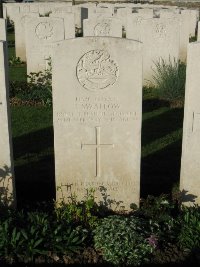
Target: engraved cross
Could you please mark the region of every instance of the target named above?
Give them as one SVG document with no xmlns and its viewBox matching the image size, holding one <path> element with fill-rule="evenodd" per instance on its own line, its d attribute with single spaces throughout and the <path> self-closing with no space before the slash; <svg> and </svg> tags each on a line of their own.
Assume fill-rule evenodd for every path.
<svg viewBox="0 0 200 267">
<path fill-rule="evenodd" d="M 96 128 L 95 126 L 96 140 L 96 144 L 81 144 L 81 149 L 87 148 L 91 149 L 89 148 L 95 148 L 96 150 L 96 176 L 94 177 L 100 177 L 101 173 L 101 148 L 104 148 L 109 147 L 114 148 L 114 144 L 101 144 L 100 133 L 101 127 L 97 126 Z"/>
</svg>

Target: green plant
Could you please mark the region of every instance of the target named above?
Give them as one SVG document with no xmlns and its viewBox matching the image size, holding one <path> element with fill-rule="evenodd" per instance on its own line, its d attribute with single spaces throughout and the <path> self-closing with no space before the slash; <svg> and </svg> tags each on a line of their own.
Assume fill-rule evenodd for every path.
<svg viewBox="0 0 200 267">
<path fill-rule="evenodd" d="M 159 98 L 169 101 L 177 101 L 181 103 L 183 103 L 184 99 L 185 89 L 186 69 L 186 65 L 178 60 L 174 59 L 174 60 L 169 59 L 169 61 L 168 62 L 163 59 L 159 60 L 161 61 L 155 63 L 155 67 L 153 68 L 154 74 L 152 78 L 153 78 L 153 82 L 155 86 L 155 89 Z"/>
<path fill-rule="evenodd" d="M 180 222 L 181 228 L 180 233 L 178 237 L 178 242 L 181 248 L 183 249 L 185 248 L 190 250 L 195 249 L 200 249 L 200 207 L 196 205 L 193 207 L 183 207 L 182 209 L 182 213 L 180 217 Z"/>
<path fill-rule="evenodd" d="M 45 71 L 41 71 L 37 73 L 30 73 L 30 75 L 28 75 L 28 82 L 26 81 L 11 81 L 10 84 L 10 97 L 16 97 L 22 100 L 23 101 L 30 101 L 39 102 L 44 105 L 49 106 L 53 105 L 52 104 L 52 79 L 51 66 L 51 62 L 50 59 L 48 63 L 48 67 Z"/>
<path fill-rule="evenodd" d="M 192 36 L 189 38 L 189 42 L 196 42 L 197 40 L 197 36 Z"/>
<path fill-rule="evenodd" d="M 49 57 L 48 62 L 48 67 L 43 71 L 42 71 L 35 73 L 30 73 L 28 76 L 28 87 L 27 89 L 28 93 L 27 97 L 31 99 L 32 100 L 37 100 L 41 101 L 46 105 L 52 106 L 52 71 L 51 60 Z"/>
<path fill-rule="evenodd" d="M 141 205 L 139 211 L 138 211 L 140 215 L 144 217 L 148 220 L 152 235 L 153 235 L 157 238 L 159 246 L 161 247 L 165 247 L 174 242 L 176 243 L 178 234 L 180 230 L 179 225 L 177 219 L 179 212 L 179 207 L 178 202 L 177 204 L 175 200 L 173 201 L 171 200 L 168 195 L 162 194 L 161 195 L 157 197 L 149 195 L 145 200 L 143 198 L 141 201 Z"/>
<path fill-rule="evenodd" d="M 157 197 L 150 195 L 148 195 L 146 199 L 141 199 L 140 213 L 149 219 L 156 219 L 156 221 L 163 221 L 168 220 L 171 216 L 175 208 L 175 204 L 170 200 L 169 196 L 165 194 L 161 194 L 161 195 Z"/>
<path fill-rule="evenodd" d="M 117 216 L 110 216 L 101 220 L 101 221 L 94 231 L 94 236 L 95 248 L 101 251 L 105 260 L 114 264 L 130 264 L 139 265 L 145 262 L 148 262 L 150 255 L 153 251 L 155 247 L 153 243 L 154 237 L 150 235 L 150 233 L 148 230 L 148 225 L 143 219 L 139 218 L 133 216 L 128 218 L 119 215 Z"/>
<path fill-rule="evenodd" d="M 76 253 L 80 250 L 82 250 L 84 245 L 84 241 L 86 238 L 88 233 L 87 230 L 80 226 L 76 227 L 73 227 L 68 224 L 65 223 L 60 221 L 55 221 L 57 222 L 53 224 L 52 230 L 50 236 L 50 251 L 53 253 L 66 255 L 67 254 Z"/>
<path fill-rule="evenodd" d="M 12 66 L 24 64 L 23 60 L 22 62 L 20 58 L 21 57 L 18 57 L 12 56 L 9 60 L 9 66 Z"/>
<path fill-rule="evenodd" d="M 90 227 L 88 228 L 95 226 L 97 221 L 97 216 L 94 214 L 96 214 L 98 210 L 98 206 L 95 202 L 95 198 L 94 193 L 96 192 L 92 189 L 87 189 L 83 200 L 81 201 L 77 201 L 77 197 L 74 193 L 69 197 L 67 203 L 65 200 L 64 195 L 62 201 L 62 202 L 58 204 L 56 202 L 56 207 L 55 211 L 58 219 L 63 220 L 69 223 L 75 222 L 79 224 L 83 224 L 86 227 Z M 63 195 L 63 191 L 62 186 L 57 189 L 61 191 Z"/>
</svg>

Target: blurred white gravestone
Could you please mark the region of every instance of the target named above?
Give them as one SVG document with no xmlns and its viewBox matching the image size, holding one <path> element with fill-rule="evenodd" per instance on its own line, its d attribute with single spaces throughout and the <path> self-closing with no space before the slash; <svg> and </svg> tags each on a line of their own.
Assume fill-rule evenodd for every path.
<svg viewBox="0 0 200 267">
<path fill-rule="evenodd" d="M 62 189 L 57 191 L 57 200 L 62 201 L 62 193 L 65 197 L 64 202 L 74 193 L 79 200 L 84 198 L 87 189 L 91 188 L 95 190 L 96 201 L 111 208 L 124 208 L 129 211 L 131 203 L 139 204 L 140 178 L 141 136 L 142 94 L 142 46 L 140 42 L 120 38 L 104 37 L 87 37 L 68 40 L 61 43 L 54 54 L 52 75 L 53 79 L 53 111 L 56 182 L 57 187 Z M 104 199 L 105 195 L 107 195 L 107 200 Z"/>
<path fill-rule="evenodd" d="M 122 21 L 116 18 L 108 18 L 100 19 L 96 18 L 98 19 L 87 19 L 83 21 L 83 36 L 106 36 L 117 37 L 122 38 Z"/>
<path fill-rule="evenodd" d="M 186 80 L 185 103 L 184 114 L 183 137 L 182 152 L 181 169 L 181 173 L 180 184 L 181 190 L 187 191 L 188 195 L 183 199 L 187 205 L 192 205 L 194 200 L 196 204 L 200 204 L 200 140 L 200 108 L 199 104 L 200 98 L 200 93 L 199 89 L 200 77 L 199 75 L 200 71 L 200 42 L 196 42 L 188 44 L 187 67 Z"/>
<path fill-rule="evenodd" d="M 200 41 L 200 20 L 198 23 L 198 28 L 197 37 L 197 41 Z"/>
<path fill-rule="evenodd" d="M 117 9 L 117 13 L 115 14 L 116 18 L 120 19 L 122 22 L 123 27 L 126 29 L 127 23 L 127 19 L 128 15 L 132 14 L 132 9 L 127 7 L 128 8 L 121 8 Z"/>
<path fill-rule="evenodd" d="M 48 16 L 51 17 L 60 18 L 64 19 L 65 36 L 64 39 L 76 38 L 75 37 L 75 20 L 74 13 L 65 12 L 65 11 L 63 12 L 53 12 Z"/>
<path fill-rule="evenodd" d="M 175 18 L 154 18 L 152 19 L 146 19 L 136 20 L 132 23 L 132 27 L 127 27 L 126 37 L 130 39 L 141 41 L 143 44 L 143 76 L 145 85 L 151 84 L 153 81 L 152 77 L 154 73 L 153 69 L 155 69 L 155 64 L 163 60 L 167 63 L 170 59 L 172 63 L 175 57 L 176 61 L 179 58 L 180 32 L 179 20 Z"/>
<path fill-rule="evenodd" d="M 0 41 L 0 147 L 1 151 L 0 156 L 0 205 L 16 205 L 15 189 L 14 172 L 13 163 L 12 144 L 10 120 L 9 102 L 8 93 L 9 95 L 8 89 L 9 87 L 7 73 L 8 75 L 7 52 L 6 42 Z"/>
<path fill-rule="evenodd" d="M 186 11 L 186 9 L 181 11 L 181 14 L 185 14 L 187 17 L 187 21 L 189 25 L 189 31 L 190 37 L 191 37 L 195 36 L 196 32 L 196 29 L 199 18 L 199 10 L 193 10 L 187 9 Z"/>
<path fill-rule="evenodd" d="M 26 18 L 31 17 L 38 17 L 39 14 L 37 13 L 20 13 L 13 17 L 15 30 L 15 47 L 16 57 L 19 57 L 22 61 L 26 61 L 26 49 L 25 38 L 25 34 Z"/>
<path fill-rule="evenodd" d="M 0 18 L 0 41 L 6 41 L 7 40 L 6 29 L 6 20 L 2 18 Z"/>
<path fill-rule="evenodd" d="M 32 72 L 44 71 L 48 66 L 47 62 L 50 58 L 52 56 L 53 50 L 58 44 L 59 41 L 63 41 L 65 37 L 65 24 L 64 19 L 60 18 L 48 17 L 40 17 L 36 18 L 28 18 L 26 21 L 26 44 L 27 66 L 27 73 L 29 74 Z"/>
</svg>

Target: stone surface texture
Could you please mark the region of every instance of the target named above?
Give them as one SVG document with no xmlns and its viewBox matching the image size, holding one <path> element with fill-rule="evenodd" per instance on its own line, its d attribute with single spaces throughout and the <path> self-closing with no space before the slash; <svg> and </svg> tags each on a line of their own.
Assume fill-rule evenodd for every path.
<svg viewBox="0 0 200 267">
<path fill-rule="evenodd" d="M 188 46 L 187 66 L 186 81 L 185 105 L 184 112 L 183 139 L 182 150 L 181 171 L 180 186 L 181 190 L 187 191 L 187 196 L 184 197 L 184 200 L 187 205 L 193 205 L 193 201 L 198 204 L 200 204 L 200 163 L 199 165 L 200 159 L 200 108 L 199 104 L 200 98 L 200 92 L 199 88 L 200 78 L 199 74 L 200 72 L 200 42 L 196 42 L 194 43 L 190 43 Z"/>
<path fill-rule="evenodd" d="M 141 135 L 142 95 L 142 46 L 140 42 L 118 38 L 106 37 L 87 37 L 68 40 L 61 43 L 54 54 L 53 63 L 53 113 L 56 181 L 58 201 L 66 200 L 74 193 L 79 200 L 84 198 L 87 189 L 94 189 L 97 202 L 111 208 L 130 210 L 130 203 L 139 203 L 140 179 Z"/>
<path fill-rule="evenodd" d="M 65 37 L 64 19 L 60 18 L 48 17 L 40 17 L 36 18 L 31 18 L 27 19 L 26 24 L 26 43 L 27 65 L 27 73 L 34 72 L 43 71 L 48 68 L 48 63 L 51 56 L 52 56 L 53 50 L 59 41 L 63 41 Z"/>
<path fill-rule="evenodd" d="M 0 157 L 0 205 L 16 205 L 15 188 L 14 173 L 13 164 L 12 143 L 10 119 L 9 101 L 8 94 L 8 87 L 9 89 L 8 78 L 7 49 L 6 42 L 0 41 L 0 123 L 1 127 L 0 128 L 0 146 L 1 150 Z"/>
<path fill-rule="evenodd" d="M 6 20 L 2 18 L 0 18 L 0 41 L 6 41 L 7 40 L 6 27 Z"/>
<path fill-rule="evenodd" d="M 87 19 L 83 21 L 83 36 L 106 36 L 117 37 L 122 38 L 122 24 L 121 20 L 114 18 L 106 18 L 102 19 Z"/>
</svg>

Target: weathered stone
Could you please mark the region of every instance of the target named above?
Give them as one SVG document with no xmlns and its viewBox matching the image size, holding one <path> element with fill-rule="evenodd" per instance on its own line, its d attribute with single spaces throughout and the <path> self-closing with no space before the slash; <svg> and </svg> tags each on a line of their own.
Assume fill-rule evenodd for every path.
<svg viewBox="0 0 200 267">
<path fill-rule="evenodd" d="M 26 44 L 27 66 L 27 73 L 34 72 L 43 71 L 48 68 L 49 60 L 52 54 L 54 48 L 58 44 L 55 42 L 63 41 L 65 37 L 65 28 L 64 19 L 60 18 L 46 17 L 40 17 L 36 18 L 30 18 L 26 20 Z"/>
<path fill-rule="evenodd" d="M 0 41 L 6 41 L 7 40 L 6 31 L 6 20 L 1 18 L 0 19 Z"/>
<path fill-rule="evenodd" d="M 60 12 L 54 12 L 50 14 L 50 17 L 60 18 L 64 19 L 65 36 L 64 39 L 76 38 L 75 37 L 75 20 L 74 13 Z"/>
<path fill-rule="evenodd" d="M 30 13 L 20 13 L 13 17 L 14 24 L 15 30 L 15 49 L 16 57 L 19 57 L 22 61 L 26 61 L 26 47 L 25 38 L 25 34 L 26 18 L 31 17 L 38 17 L 39 14 L 37 13 L 32 13 L 28 12 Z"/>
<path fill-rule="evenodd" d="M 117 37 L 121 38 L 122 36 L 122 21 L 116 18 L 105 18 L 103 19 L 88 19 L 83 21 L 83 36 L 106 36 Z"/>
<path fill-rule="evenodd" d="M 152 77 L 154 73 L 153 69 L 155 69 L 155 63 L 159 63 L 162 58 L 166 63 L 170 60 L 178 59 L 179 55 L 179 36 L 180 32 L 179 21 L 174 18 L 165 19 L 167 18 L 160 19 L 162 18 L 155 18 L 153 19 L 144 19 L 135 21 L 132 28 L 127 28 L 126 37 L 130 39 L 141 41 L 143 44 L 143 70 L 144 84 L 148 85 L 152 83 Z"/>
<path fill-rule="evenodd" d="M 0 131 L 0 146 L 1 150 L 0 157 L 0 205 L 16 205 L 15 189 L 14 172 L 13 165 L 12 144 L 10 120 L 9 101 L 9 96 L 8 87 L 9 89 L 8 78 L 7 49 L 6 42 L 0 41 L 0 126 L 1 124 Z"/>
<path fill-rule="evenodd" d="M 87 189 L 95 189 L 96 201 L 108 207 L 119 209 L 124 206 L 127 211 L 132 203 L 139 204 L 141 137 L 142 95 L 142 58 L 141 43 L 120 38 L 104 37 L 87 37 L 68 40 L 61 43 L 55 53 L 53 60 L 53 111 L 55 156 L 56 186 L 61 190 L 57 190 L 57 201 L 67 201 L 68 197 L 75 194 L 79 200 L 84 198 Z"/>
<path fill-rule="evenodd" d="M 200 72 L 200 43 L 198 42 L 188 44 L 187 66 L 186 81 L 185 103 L 184 114 L 183 137 L 182 151 L 181 170 L 180 188 L 188 193 L 184 196 L 184 200 L 188 206 L 194 203 L 200 204 L 200 163 L 199 165 L 200 157 L 200 108 L 199 104 L 200 98 L 200 92 L 199 88 L 200 78 L 199 74 Z"/>
</svg>

